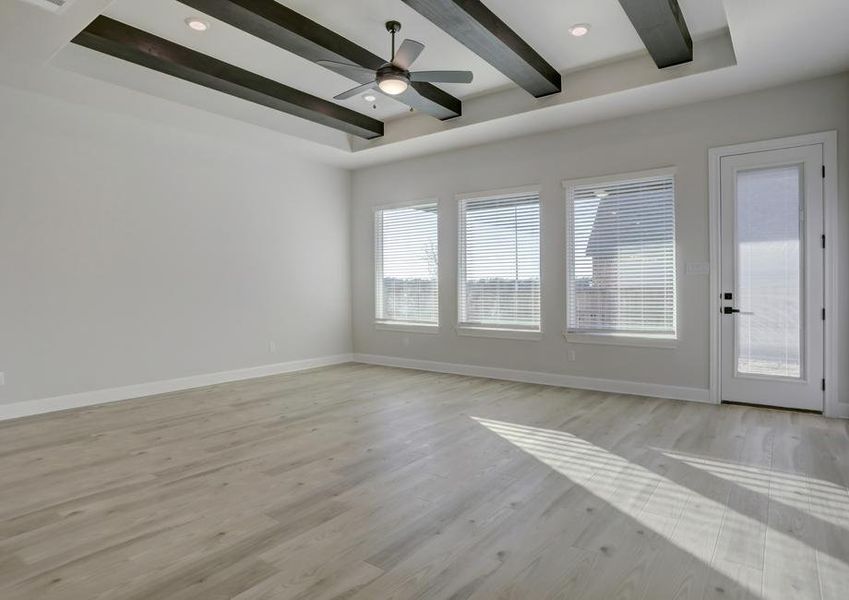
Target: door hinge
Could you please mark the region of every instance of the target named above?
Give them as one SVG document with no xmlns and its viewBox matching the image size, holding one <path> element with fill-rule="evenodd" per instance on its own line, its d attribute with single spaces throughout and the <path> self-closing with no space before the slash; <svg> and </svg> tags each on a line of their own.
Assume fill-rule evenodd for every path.
<svg viewBox="0 0 849 600">
<path fill-rule="evenodd" d="M 825 391 L 826 389 L 826 381 L 823 377 L 821 385 L 822 391 Z"/>
<path fill-rule="evenodd" d="M 826 309 L 824 308 L 822 308 L 822 319 L 823 321 L 826 320 Z"/>
<path fill-rule="evenodd" d="M 821 235 L 821 240 L 822 248 L 825 249 L 826 247 L 826 235 L 824 234 Z"/>
<path fill-rule="evenodd" d="M 825 178 L 826 176 L 826 170 L 825 165 L 822 165 L 822 178 Z"/>
</svg>

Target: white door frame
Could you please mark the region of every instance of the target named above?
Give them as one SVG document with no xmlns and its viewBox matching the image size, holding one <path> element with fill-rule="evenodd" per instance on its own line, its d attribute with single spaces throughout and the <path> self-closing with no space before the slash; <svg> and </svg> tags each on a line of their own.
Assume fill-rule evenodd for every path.
<svg viewBox="0 0 849 600">
<path fill-rule="evenodd" d="M 837 313 L 838 244 L 837 225 L 838 192 L 837 183 L 837 131 L 829 131 L 817 133 L 714 148 L 709 149 L 709 233 L 711 270 L 710 275 L 710 401 L 717 404 L 721 403 L 720 364 L 720 271 L 721 267 L 720 258 L 720 162 L 722 157 L 764 151 L 818 144 L 822 144 L 825 172 L 823 193 L 826 243 L 824 262 L 825 266 L 825 283 L 824 298 L 826 313 L 826 321 L 824 345 L 824 367 L 826 384 L 824 410 L 825 416 L 849 418 L 849 404 L 838 404 L 838 343 L 836 327 L 828 325 Z"/>
</svg>

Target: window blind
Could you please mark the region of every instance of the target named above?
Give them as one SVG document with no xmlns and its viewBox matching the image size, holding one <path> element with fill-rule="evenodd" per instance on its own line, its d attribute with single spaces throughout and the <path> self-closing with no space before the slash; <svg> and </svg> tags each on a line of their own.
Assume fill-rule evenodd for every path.
<svg viewBox="0 0 849 600">
<path fill-rule="evenodd" d="M 459 326 L 540 331 L 540 237 L 539 196 L 536 191 L 505 196 L 467 199 L 460 202 L 459 292 Z"/>
<path fill-rule="evenodd" d="M 438 260 L 437 203 L 416 206 L 376 210 L 375 214 L 376 302 L 376 318 L 377 322 L 429 325 L 438 325 Z"/>
<path fill-rule="evenodd" d="M 567 196 L 568 232 L 568 332 L 614 333 L 670 337 L 676 336 L 676 293 L 674 189 L 674 177 L 670 174 L 657 176 L 571 186 Z"/>
</svg>

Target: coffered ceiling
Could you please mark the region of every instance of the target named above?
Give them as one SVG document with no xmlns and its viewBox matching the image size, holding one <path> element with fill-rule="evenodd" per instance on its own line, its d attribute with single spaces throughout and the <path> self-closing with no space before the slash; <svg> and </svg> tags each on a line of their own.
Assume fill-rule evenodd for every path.
<svg viewBox="0 0 849 600">
<path fill-rule="evenodd" d="M 281 6 L 373 57 L 389 60 L 391 42 L 383 23 L 393 18 L 403 24 L 398 41 L 409 37 L 426 45 L 414 70 L 470 70 L 475 77 L 471 84 L 436 84 L 431 107 L 377 93 L 375 101 L 366 101 L 361 94 L 338 102 L 332 97 L 360 83 L 313 62 L 322 50 L 297 48 L 270 31 L 268 23 L 249 33 L 237 19 L 217 18 L 198 9 L 224 16 L 230 0 L 113 0 L 72 0 L 60 13 L 51 13 L 23 0 L 6 0 L 0 10 L 0 81 L 53 94 L 75 94 L 79 102 L 96 94 L 48 83 L 49 77 L 110 87 L 110 95 L 133 94 L 133 101 L 109 110 L 138 112 L 143 102 L 176 104 L 242 125 L 254 135 L 259 127 L 281 145 L 335 164 L 354 167 L 718 96 L 849 69 L 849 3 L 839 0 L 679 0 L 685 33 L 692 37 L 692 62 L 660 69 L 645 45 L 664 43 L 639 34 L 640 22 L 628 9 L 633 0 L 522 0 L 482 0 L 483 17 L 458 11 L 450 0 L 279 0 Z M 168 61 L 184 48 L 188 62 L 205 55 L 219 78 L 220 65 L 256 76 L 260 85 L 275 85 L 262 90 L 265 100 L 241 79 L 237 85 L 248 93 L 233 93 L 233 82 L 207 84 L 209 73 L 187 78 L 181 70 L 159 68 L 164 56 Z M 154 59 L 110 51 L 117 41 L 85 43 L 83 29 L 115 22 L 139 33 L 142 54 L 150 48 L 151 40 L 163 40 Z M 561 89 L 534 94 L 505 64 L 559 74 Z M 260 12 L 276 0 L 251 0 L 238 3 Z M 194 16 L 210 25 L 204 33 L 191 30 L 185 23 Z M 581 38 L 568 34 L 569 27 L 581 23 L 590 24 L 589 33 Z M 292 33 L 301 23 L 285 22 Z M 487 30 L 486 12 L 494 19 Z"/>
</svg>

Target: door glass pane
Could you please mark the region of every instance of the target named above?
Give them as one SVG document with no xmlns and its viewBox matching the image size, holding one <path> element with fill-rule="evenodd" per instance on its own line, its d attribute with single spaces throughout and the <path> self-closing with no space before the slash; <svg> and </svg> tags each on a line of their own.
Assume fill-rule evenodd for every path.
<svg viewBox="0 0 849 600">
<path fill-rule="evenodd" d="M 736 315 L 736 368 L 738 373 L 765 376 L 801 378 L 801 329 L 802 325 L 801 236 L 800 208 L 802 199 L 802 165 L 794 165 L 737 172 L 736 258 L 737 294 L 734 304 L 741 312 Z"/>
</svg>

